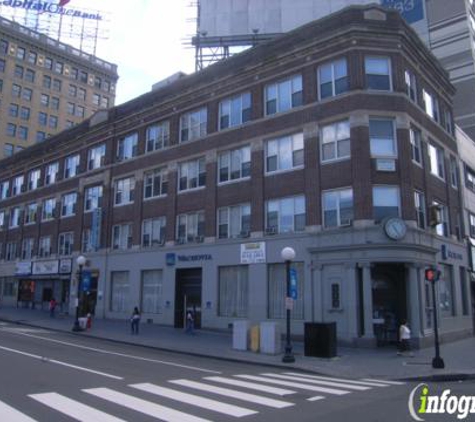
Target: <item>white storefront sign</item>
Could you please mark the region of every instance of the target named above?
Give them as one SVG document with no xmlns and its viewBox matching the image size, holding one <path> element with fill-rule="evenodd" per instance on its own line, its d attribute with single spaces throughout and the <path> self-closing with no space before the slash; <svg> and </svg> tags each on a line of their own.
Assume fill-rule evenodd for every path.
<svg viewBox="0 0 475 422">
<path fill-rule="evenodd" d="M 31 274 L 31 261 L 27 261 L 23 262 L 17 262 L 15 266 L 15 274 L 18 275 L 27 275 Z"/>
<path fill-rule="evenodd" d="M 241 264 L 246 264 L 265 263 L 266 261 L 265 242 L 255 242 L 251 243 L 241 244 Z"/>
<path fill-rule="evenodd" d="M 59 266 L 59 261 L 57 260 L 51 260 L 49 261 L 38 261 L 33 263 L 33 269 L 32 274 L 36 275 L 49 274 L 58 274 Z"/>
</svg>

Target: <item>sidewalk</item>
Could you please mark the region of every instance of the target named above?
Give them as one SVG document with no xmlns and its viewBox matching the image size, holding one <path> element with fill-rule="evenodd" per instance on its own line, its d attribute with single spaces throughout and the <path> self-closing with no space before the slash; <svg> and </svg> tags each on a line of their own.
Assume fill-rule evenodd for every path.
<svg viewBox="0 0 475 422">
<path fill-rule="evenodd" d="M 411 380 L 436 380 L 470 378 L 475 378 L 475 336 L 461 341 L 441 345 L 441 355 L 445 362 L 445 369 L 433 369 L 431 364 L 435 349 L 431 348 L 416 351 L 414 358 L 397 356 L 395 348 L 365 349 L 338 347 L 338 357 L 330 359 L 307 357 L 303 355 L 303 342 L 293 342 L 293 350 L 296 360 L 293 364 L 282 364 L 282 355 L 268 355 L 246 351 L 232 350 L 232 333 L 203 330 L 197 330 L 194 335 L 187 334 L 181 329 L 144 323 L 140 323 L 140 335 L 131 336 L 129 322 L 124 320 L 109 320 L 99 319 L 93 321 L 92 329 L 77 334 L 84 337 L 100 338 L 119 342 L 135 344 L 159 349 L 231 360 L 279 366 L 288 369 L 300 369 L 334 377 L 398 379 Z M 31 326 L 71 333 L 74 320 L 72 316 L 59 315 L 55 318 L 50 318 L 47 311 L 2 307 L 0 311 L 0 320 Z"/>
</svg>

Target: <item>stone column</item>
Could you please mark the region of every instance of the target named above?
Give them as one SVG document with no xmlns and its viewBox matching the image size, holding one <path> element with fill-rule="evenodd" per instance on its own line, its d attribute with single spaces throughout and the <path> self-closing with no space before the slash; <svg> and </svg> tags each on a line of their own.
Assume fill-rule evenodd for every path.
<svg viewBox="0 0 475 422">
<path fill-rule="evenodd" d="M 358 308 L 357 304 L 358 298 L 357 279 L 356 274 L 356 268 L 354 264 L 349 263 L 344 265 L 348 285 L 347 286 L 347 296 L 348 300 L 347 303 L 348 314 L 347 312 L 348 324 L 348 334 L 350 339 L 358 339 L 358 322 L 359 318 L 358 313 Z"/>
<path fill-rule="evenodd" d="M 324 322 L 325 317 L 324 314 L 324 308 L 323 285 L 322 274 L 323 268 L 323 264 L 312 264 L 313 271 L 313 281 L 312 279 L 313 287 L 313 293 L 312 304 L 313 308 L 312 313 L 315 322 Z"/>
<path fill-rule="evenodd" d="M 421 278 L 421 266 L 417 264 L 406 264 L 407 273 L 406 288 L 406 296 L 408 300 L 408 320 L 410 328 L 411 328 L 412 336 L 419 338 L 422 332 L 422 302 L 420 298 L 421 285 L 421 280 L 423 280 L 423 275 Z"/>
<path fill-rule="evenodd" d="M 362 268 L 363 274 L 363 302 L 364 330 L 364 338 L 370 339 L 374 339 L 373 318 L 373 313 L 372 290 L 371 270 L 371 266 L 368 262 L 364 264 L 360 264 L 360 268 Z"/>
</svg>

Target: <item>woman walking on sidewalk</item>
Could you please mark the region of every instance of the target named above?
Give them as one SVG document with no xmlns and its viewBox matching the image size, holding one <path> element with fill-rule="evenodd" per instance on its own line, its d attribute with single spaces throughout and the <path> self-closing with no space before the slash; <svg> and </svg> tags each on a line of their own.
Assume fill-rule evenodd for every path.
<svg viewBox="0 0 475 422">
<path fill-rule="evenodd" d="M 138 336 L 139 330 L 139 325 L 141 316 L 139 311 L 138 308 L 139 307 L 135 307 L 133 313 L 131 317 L 131 334 L 137 334 Z"/>
</svg>

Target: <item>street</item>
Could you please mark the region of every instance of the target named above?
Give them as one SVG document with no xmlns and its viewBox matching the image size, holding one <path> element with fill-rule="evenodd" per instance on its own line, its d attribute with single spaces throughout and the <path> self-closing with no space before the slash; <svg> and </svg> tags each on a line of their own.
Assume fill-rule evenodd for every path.
<svg viewBox="0 0 475 422">
<path fill-rule="evenodd" d="M 0 420 L 7 422 L 50 422 L 75 420 L 92 422 L 147 421 L 159 420 L 172 421 L 228 421 L 238 419 L 249 421 L 399 421 L 412 420 L 408 412 L 408 398 L 411 391 L 418 383 L 406 383 L 378 380 L 356 380 L 327 377 L 273 367 L 166 352 L 154 349 L 99 340 L 41 329 L 2 323 L 0 327 L 0 368 L 2 380 L 0 387 Z M 474 382 L 446 385 L 459 394 L 473 395 Z M 448 415 L 428 415 L 426 420 L 447 420 Z"/>
</svg>

